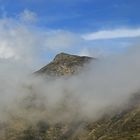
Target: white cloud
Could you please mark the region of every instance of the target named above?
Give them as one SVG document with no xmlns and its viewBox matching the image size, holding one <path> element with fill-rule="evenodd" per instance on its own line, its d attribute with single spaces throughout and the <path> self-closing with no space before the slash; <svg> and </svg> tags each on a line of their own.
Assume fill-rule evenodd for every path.
<svg viewBox="0 0 140 140">
<path fill-rule="evenodd" d="M 19 15 L 21 20 L 21 21 L 28 22 L 36 22 L 37 20 L 37 14 L 34 12 L 27 9 L 26 9 Z"/>
<path fill-rule="evenodd" d="M 78 55 L 83 56 L 92 56 L 90 52 L 91 51 L 87 49 L 89 48 L 83 48 L 79 53 Z"/>
<path fill-rule="evenodd" d="M 75 34 L 70 32 L 59 30 L 46 30 L 48 29 L 43 30 L 39 28 L 36 28 L 36 25 L 28 24 L 27 25 L 24 21 L 23 23 L 20 18 L 18 19 L 3 17 L 5 18 L 0 19 L 0 61 L 4 60 L 8 60 L 6 62 L 10 61 L 14 61 L 19 63 L 22 64 L 33 67 L 40 67 L 40 65 L 44 65 L 48 62 L 47 58 L 50 58 L 49 53 L 49 52 L 53 53 L 57 53 L 61 51 L 65 51 L 68 49 L 74 48 L 78 46 L 77 45 L 81 38 Z"/>
<path fill-rule="evenodd" d="M 103 30 L 96 32 L 86 34 L 82 36 L 83 39 L 88 40 L 94 40 L 109 39 L 124 38 L 129 38 L 140 37 L 140 28 L 136 29 L 121 29 L 107 30 Z"/>
<path fill-rule="evenodd" d="M 76 43 L 77 45 L 79 41 L 80 43 L 80 37 L 73 33 L 65 31 L 57 30 L 59 31 L 52 31 L 47 33 L 46 36 L 46 45 L 49 50 L 56 51 L 62 51 L 66 49 L 68 49 L 74 47 L 75 47 Z"/>
<path fill-rule="evenodd" d="M 1 47 L 0 45 L 0 58 L 2 58 L 6 59 L 14 57 L 16 60 L 17 57 L 14 51 L 9 47 L 4 43 L 6 42 L 2 42 L 1 44 L 0 42 Z"/>
<path fill-rule="evenodd" d="M 42 45 L 46 44 L 42 42 L 44 42 L 43 33 L 39 31 L 30 29 L 30 27 L 29 27 L 24 24 L 19 22 L 19 21 L 12 19 L 5 18 L 0 20 L 0 60 L 5 59 L 21 64 L 33 67 L 40 63 L 41 61 L 41 60 L 40 56 L 41 50 L 44 46 Z"/>
</svg>

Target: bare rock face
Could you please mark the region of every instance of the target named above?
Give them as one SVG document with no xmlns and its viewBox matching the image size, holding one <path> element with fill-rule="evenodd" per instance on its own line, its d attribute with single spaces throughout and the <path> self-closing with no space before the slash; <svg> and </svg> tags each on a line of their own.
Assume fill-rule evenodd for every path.
<svg viewBox="0 0 140 140">
<path fill-rule="evenodd" d="M 45 74 L 50 76 L 54 76 L 71 75 L 77 73 L 82 69 L 84 65 L 88 63 L 92 60 L 95 60 L 95 58 L 84 56 L 80 56 L 72 55 L 64 53 L 61 53 L 57 55 L 56 56 L 53 61 L 44 67 L 40 69 L 40 70 L 35 73 L 38 74 Z"/>
</svg>

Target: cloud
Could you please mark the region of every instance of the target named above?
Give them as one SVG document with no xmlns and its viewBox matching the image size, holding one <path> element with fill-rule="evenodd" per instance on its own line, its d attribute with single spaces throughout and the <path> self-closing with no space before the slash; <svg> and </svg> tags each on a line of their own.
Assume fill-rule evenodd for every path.
<svg viewBox="0 0 140 140">
<path fill-rule="evenodd" d="M 42 50 L 42 49 L 46 47 L 44 42 L 45 40 L 44 33 L 37 30 L 34 30 L 23 23 L 17 20 L 8 18 L 3 18 L 5 19 L 0 19 L 0 60 L 2 60 L 6 59 L 8 60 L 4 63 L 8 63 L 8 61 L 12 61 L 19 64 L 23 64 L 31 68 L 35 67 L 40 64 L 41 64 L 42 58 L 40 57 Z"/>
<path fill-rule="evenodd" d="M 37 14 L 34 12 L 27 9 L 25 9 L 19 16 L 20 20 L 25 22 L 29 22 L 33 23 L 37 21 Z"/>
<path fill-rule="evenodd" d="M 80 56 L 92 56 L 90 52 L 91 51 L 87 49 L 89 48 L 85 48 L 81 49 L 81 51 L 79 53 Z M 95 56 L 94 55 L 94 57 L 95 57 Z"/>
<path fill-rule="evenodd" d="M 17 72 L 13 75 L 13 72 L 9 71 L 0 72 L 1 75 L 4 75 L 4 77 L 0 77 L 0 93 L 1 97 L 0 102 L 0 111 L 1 115 L 0 117 L 0 121 L 3 120 L 2 116 L 4 115 L 8 116 L 8 119 L 13 116 L 21 118 L 26 121 L 28 120 L 30 123 L 34 121 L 34 125 L 41 120 L 56 122 L 56 123 L 75 120 L 74 122 L 81 120 L 91 118 L 93 122 L 93 120 L 100 117 L 105 113 L 107 113 L 112 109 L 116 109 L 117 107 L 122 105 L 124 107 L 125 102 L 131 95 L 139 90 L 140 77 L 139 75 L 140 67 L 140 63 L 139 59 L 140 55 L 140 51 L 139 46 L 134 47 L 121 55 L 114 56 L 110 56 L 103 59 L 86 67 L 85 71 L 81 74 L 66 78 L 62 77 L 58 79 L 53 80 L 45 79 L 38 77 L 33 77 L 35 78 L 28 77 L 29 79 L 24 80 L 23 76 L 17 76 Z M 15 77 L 9 78 L 9 75 L 12 75 Z M 15 71 L 18 72 L 18 70 Z"/>
<path fill-rule="evenodd" d="M 56 51 L 61 51 L 74 47 L 79 44 L 79 43 L 81 40 L 81 38 L 77 35 L 71 32 L 61 30 L 57 30 L 55 31 L 51 31 L 46 33 L 46 46 L 47 46 L 49 50 Z"/>
<path fill-rule="evenodd" d="M 91 33 L 86 34 L 82 36 L 83 39 L 88 40 L 95 40 L 110 39 L 125 38 L 129 38 L 140 37 L 140 28 L 136 29 L 122 29 L 106 30 L 102 30 L 97 32 Z"/>
<path fill-rule="evenodd" d="M 51 30 L 39 28 L 36 24 L 32 24 L 31 22 L 28 22 L 29 24 L 26 22 L 23 22 L 23 19 L 28 21 L 33 21 L 29 19 L 34 19 L 32 15 L 35 15 L 30 11 L 26 10 L 14 18 L 6 17 L 1 18 L 0 21 L 0 61 L 6 59 L 6 64 L 9 60 L 11 61 L 28 66 L 34 68 L 41 66 L 39 65 L 44 65 L 48 62 L 48 58 L 50 58 L 50 53 L 56 53 L 61 51 L 65 51 L 73 48 L 74 49 L 80 49 L 78 48 L 74 48 L 78 46 L 81 41 L 81 40 L 80 36 L 75 34 L 75 33 L 70 32 L 61 30 L 55 30 L 49 29 Z"/>
<path fill-rule="evenodd" d="M 15 57 L 16 60 L 16 55 L 13 50 L 9 47 L 4 47 L 7 45 L 3 42 L 1 43 L 0 44 L 1 44 L 0 51 L 0 58 L 8 59 L 9 58 Z"/>
</svg>

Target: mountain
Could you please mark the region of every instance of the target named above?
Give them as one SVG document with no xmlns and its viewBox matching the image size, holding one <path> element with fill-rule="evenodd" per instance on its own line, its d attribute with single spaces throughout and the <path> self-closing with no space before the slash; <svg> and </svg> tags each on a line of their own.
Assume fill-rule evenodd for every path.
<svg viewBox="0 0 140 140">
<path fill-rule="evenodd" d="M 84 65 L 88 63 L 92 60 L 96 60 L 97 59 L 85 56 L 80 56 L 72 55 L 64 53 L 61 53 L 57 55 L 56 56 L 53 61 L 49 63 L 49 64 L 42 68 L 38 71 L 37 70 L 36 74 L 43 74 L 51 76 L 55 76 L 70 75 L 78 73 L 83 67 Z"/>
<path fill-rule="evenodd" d="M 61 124 L 58 128 L 56 127 L 52 127 L 52 133 L 50 130 L 50 138 L 48 139 L 65 140 L 140 140 L 140 94 L 136 93 L 128 102 L 129 106 L 125 109 L 119 110 L 115 113 L 111 112 L 113 113 L 110 115 L 104 116 L 95 122 L 85 122 L 87 123 L 81 122 L 79 123 L 71 126 L 67 126 L 67 127 L 67 131 L 64 133 L 61 132 L 61 129 L 66 126 L 61 126 Z M 82 57 L 74 55 L 64 54 L 66 53 L 61 53 L 57 55 L 56 56 L 52 62 L 38 71 L 36 72 L 39 74 L 45 74 L 58 76 L 65 75 L 69 75 L 77 73 L 80 70 L 88 63 L 92 60 L 96 61 L 96 59 L 95 58 L 87 57 Z M 80 131 L 79 130 L 82 124 L 82 129 L 84 130 Z M 56 132 L 53 131 L 55 130 Z"/>
<path fill-rule="evenodd" d="M 85 140 L 140 140 L 140 94 L 138 93 L 137 93 L 129 100 L 128 104 L 129 104 L 128 108 L 122 109 L 121 111 L 117 111 L 114 115 L 106 116 L 108 117 L 103 117 L 99 120 L 88 125 L 88 133 L 89 134 L 85 135 Z"/>
<path fill-rule="evenodd" d="M 29 125 L 24 119 L 18 118 L 14 118 L 10 123 L 10 127 L 8 123 L 8 125 L 4 125 L 6 128 L 6 134 L 4 138 L 0 138 L 0 140 L 140 140 L 140 94 L 136 92 L 130 99 L 126 108 L 121 109 L 114 112 L 110 112 L 110 114 L 107 114 L 103 116 L 97 120 L 93 120 L 87 121 L 83 120 L 75 121 L 76 120 L 76 116 L 75 115 L 75 120 L 71 122 L 62 122 L 54 124 L 49 123 L 48 120 L 43 119 L 39 121 L 35 124 Z M 45 75 L 52 76 L 58 76 L 58 78 L 62 76 L 69 75 L 69 76 L 75 74 L 79 73 L 86 65 L 87 64 L 92 61 L 96 61 L 96 59 L 94 58 L 83 56 L 84 57 L 74 55 L 70 55 L 65 53 L 59 53 L 54 59 L 54 60 L 47 65 L 36 72 L 35 73 L 35 74 L 45 76 Z M 29 107 L 25 109 L 29 109 L 29 113 L 33 113 L 35 110 L 30 107 Z M 31 101 L 35 99 L 35 97 L 32 97 L 29 101 Z M 3 134 L 1 127 L 0 128 L 0 134 L 2 133 Z M 24 111 L 27 113 L 25 110 Z"/>
</svg>

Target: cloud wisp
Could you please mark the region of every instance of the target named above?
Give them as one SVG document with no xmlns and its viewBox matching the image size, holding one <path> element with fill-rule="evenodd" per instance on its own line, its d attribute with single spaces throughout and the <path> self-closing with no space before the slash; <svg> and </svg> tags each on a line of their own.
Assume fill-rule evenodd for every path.
<svg viewBox="0 0 140 140">
<path fill-rule="evenodd" d="M 131 38 L 140 37 L 140 28 L 136 29 L 121 29 L 107 30 L 103 30 L 91 33 L 86 34 L 82 36 L 83 39 L 88 40 L 99 40 L 112 39 L 127 38 Z"/>
<path fill-rule="evenodd" d="M 33 23 L 37 21 L 38 17 L 36 13 L 31 11 L 27 9 L 25 9 L 19 16 L 20 20 L 24 22 L 28 22 Z"/>
</svg>

